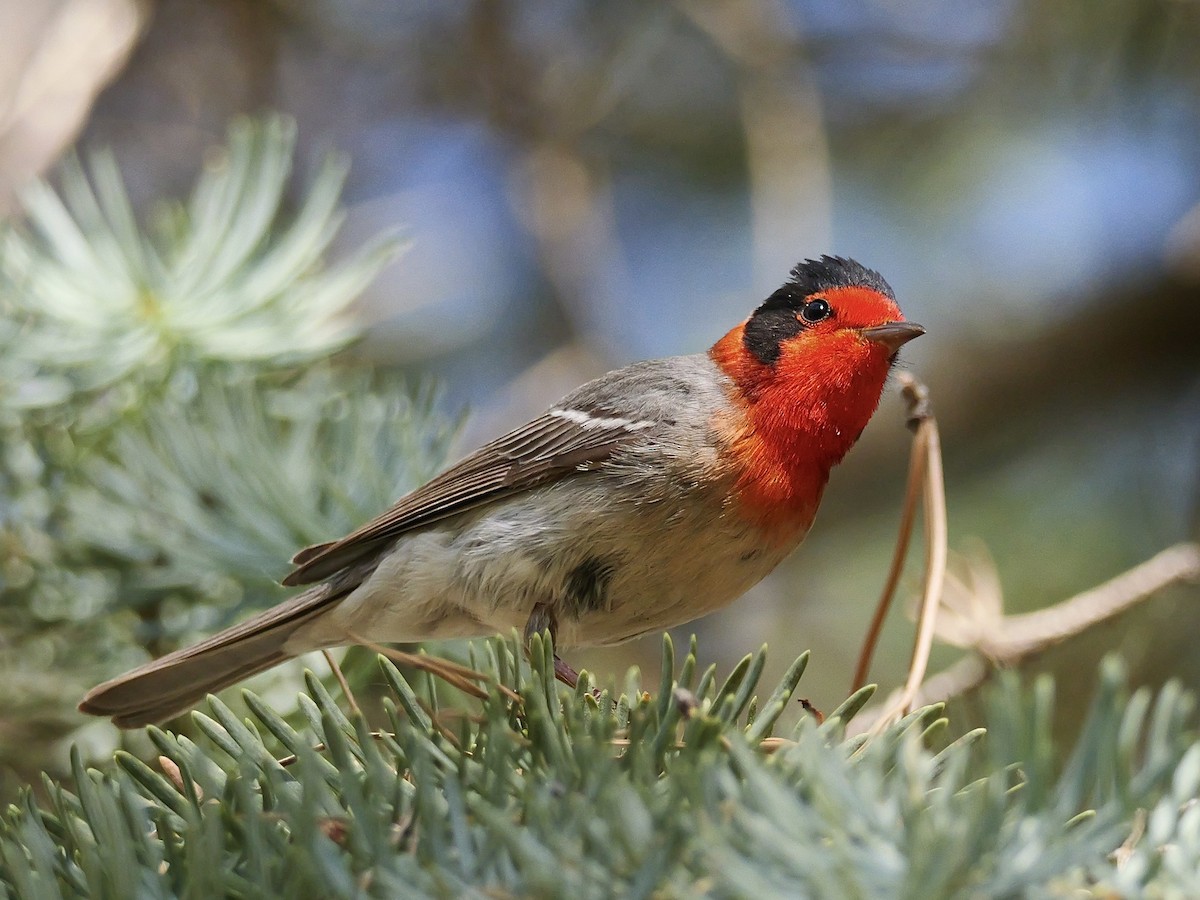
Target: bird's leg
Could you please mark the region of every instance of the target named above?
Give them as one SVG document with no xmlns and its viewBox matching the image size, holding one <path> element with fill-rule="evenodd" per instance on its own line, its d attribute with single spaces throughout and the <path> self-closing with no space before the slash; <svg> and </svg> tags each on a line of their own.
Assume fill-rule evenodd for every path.
<svg viewBox="0 0 1200 900">
<path fill-rule="evenodd" d="M 551 604 L 538 603 L 534 607 L 526 624 L 524 634 L 527 648 L 533 634 L 548 631 L 555 646 L 557 646 L 557 623 Z M 574 689 L 578 682 L 578 673 L 555 653 L 554 658 L 554 673 L 557 680 Z"/>
<path fill-rule="evenodd" d="M 572 689 L 576 688 L 578 683 L 579 677 L 578 673 L 567 663 L 555 654 L 554 658 L 555 676 L 558 680 Z"/>
</svg>

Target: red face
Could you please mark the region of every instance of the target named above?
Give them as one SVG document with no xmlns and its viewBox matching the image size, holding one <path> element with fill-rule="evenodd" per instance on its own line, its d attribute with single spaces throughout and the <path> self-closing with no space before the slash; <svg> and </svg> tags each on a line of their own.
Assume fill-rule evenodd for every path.
<svg viewBox="0 0 1200 900">
<path fill-rule="evenodd" d="M 904 316 L 894 299 L 870 287 L 852 286 L 830 288 L 807 297 L 797 312 L 798 319 L 806 324 L 806 330 L 814 334 L 828 334 L 841 330 L 860 330 L 869 327 L 904 321 Z"/>
<path fill-rule="evenodd" d="M 893 297 L 873 288 L 861 286 L 827 288 L 807 296 L 791 314 L 797 325 L 781 329 L 774 362 L 775 376 L 803 375 L 805 370 L 821 371 L 829 378 L 844 370 L 884 374 L 895 360 L 901 345 L 925 332 L 920 326 L 906 322 Z"/>
</svg>

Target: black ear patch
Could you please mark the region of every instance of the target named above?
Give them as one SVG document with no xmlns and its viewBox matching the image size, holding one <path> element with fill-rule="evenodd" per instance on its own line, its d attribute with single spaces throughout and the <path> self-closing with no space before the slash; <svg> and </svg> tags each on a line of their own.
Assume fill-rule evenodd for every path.
<svg viewBox="0 0 1200 900">
<path fill-rule="evenodd" d="M 788 294 L 788 288 L 782 288 L 757 309 L 746 324 L 743 335 L 743 342 L 747 351 L 763 365 L 772 365 L 779 360 L 782 350 L 781 345 L 786 340 L 797 335 L 805 328 L 805 324 L 797 318 L 797 309 L 803 301 L 781 296 Z"/>
</svg>

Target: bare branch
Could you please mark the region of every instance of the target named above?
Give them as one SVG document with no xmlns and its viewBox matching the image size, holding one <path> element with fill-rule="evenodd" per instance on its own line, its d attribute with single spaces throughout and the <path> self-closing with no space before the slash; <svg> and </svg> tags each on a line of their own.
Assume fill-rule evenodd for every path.
<svg viewBox="0 0 1200 900">
<path fill-rule="evenodd" d="M 983 633 L 973 649 L 996 662 L 1010 663 L 1054 645 L 1126 610 L 1176 582 L 1200 580 L 1200 544 L 1185 542 L 1169 547 L 1150 559 L 1103 584 L 1051 607 L 1025 614 L 1003 617 L 1000 628 Z"/>
<path fill-rule="evenodd" d="M 329 650 L 321 650 L 323 655 L 334 675 L 353 714 L 361 718 L 363 714 L 361 709 L 339 664 Z"/>
<path fill-rule="evenodd" d="M 854 693 L 865 684 L 886 616 L 893 600 L 909 547 L 919 499 L 927 466 L 925 449 L 918 438 L 914 436 L 906 489 L 896 544 L 886 581 L 861 649 L 850 692 Z M 921 416 L 928 412 L 927 394 L 922 394 L 918 410 L 917 395 L 914 391 L 904 395 L 909 402 L 909 427 L 915 432 L 920 423 Z"/>
<path fill-rule="evenodd" d="M 930 408 L 927 388 L 906 372 L 900 376 L 902 391 L 910 409 L 909 427 L 915 427 L 913 458 L 923 464 L 923 500 L 926 550 L 924 586 L 912 658 L 906 683 L 900 693 L 889 699 L 871 731 L 875 734 L 911 710 L 915 704 L 927 671 L 946 574 L 948 536 L 944 481 L 938 427 Z"/>
<path fill-rule="evenodd" d="M 913 706 L 949 700 L 973 690 L 985 682 L 996 669 L 1016 667 L 1031 657 L 1124 611 L 1177 583 L 1200 581 L 1200 543 L 1184 542 L 1167 548 L 1145 562 L 1098 586 L 1043 610 L 1015 616 L 989 615 L 968 631 L 958 622 L 947 629 L 938 629 L 941 640 L 975 651 L 926 681 L 912 697 Z M 884 705 L 866 710 L 851 722 L 850 733 L 861 733 L 875 728 L 897 701 L 889 700 Z M 990 609 L 998 598 L 990 597 L 978 602 L 969 595 L 954 602 L 971 604 L 974 609 Z M 991 584 L 991 574 L 985 573 L 983 584 Z M 942 620 L 955 623 L 955 614 Z"/>
</svg>

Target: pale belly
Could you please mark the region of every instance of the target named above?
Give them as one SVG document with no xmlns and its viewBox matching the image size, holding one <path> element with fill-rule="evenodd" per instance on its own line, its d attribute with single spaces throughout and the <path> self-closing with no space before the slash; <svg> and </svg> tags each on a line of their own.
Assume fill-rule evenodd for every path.
<svg viewBox="0 0 1200 900">
<path fill-rule="evenodd" d="M 720 504 L 692 495 L 649 502 L 633 499 L 590 481 L 555 485 L 403 537 L 360 588 L 289 641 L 289 651 L 352 642 L 357 638 L 396 642 L 522 632 L 536 604 L 549 605 L 556 621 L 559 647 L 613 644 L 690 621 L 732 602 L 771 571 L 799 542 L 807 528 L 798 528 L 791 540 L 767 547 L 758 532 Z"/>
</svg>

